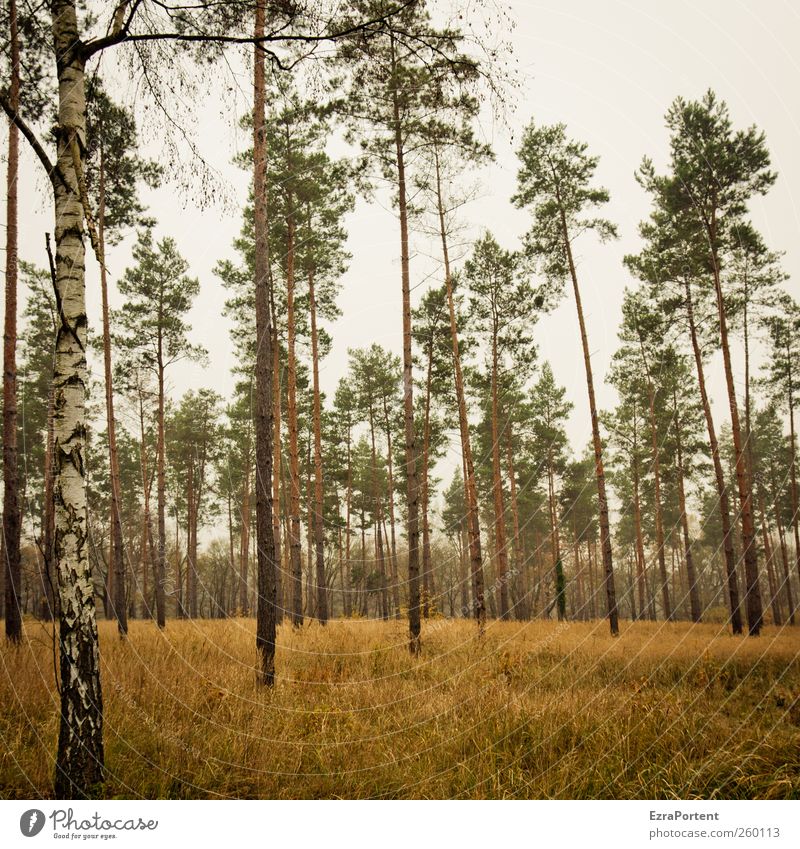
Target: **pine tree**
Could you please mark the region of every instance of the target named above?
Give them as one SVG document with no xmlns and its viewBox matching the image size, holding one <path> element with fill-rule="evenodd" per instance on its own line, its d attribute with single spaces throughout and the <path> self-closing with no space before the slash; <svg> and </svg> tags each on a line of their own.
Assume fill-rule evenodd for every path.
<svg viewBox="0 0 800 849">
<path fill-rule="evenodd" d="M 586 217 L 590 210 L 607 202 L 610 197 L 605 189 L 592 187 L 592 180 L 599 160 L 587 153 L 587 144 L 568 140 L 564 125 L 538 126 L 531 124 L 525 131 L 518 155 L 522 163 L 518 176 L 518 191 L 513 200 L 517 206 L 529 208 L 534 218 L 531 228 L 526 235 L 526 252 L 538 265 L 541 271 L 559 295 L 568 277 L 572 283 L 578 317 L 587 383 L 598 493 L 599 521 L 610 629 L 613 636 L 618 633 L 618 617 L 602 448 L 589 345 L 572 245 L 579 232 L 594 231 L 602 242 L 616 235 L 615 227 L 605 219 Z"/>
<path fill-rule="evenodd" d="M 114 318 L 119 328 L 119 345 L 154 375 L 157 385 L 158 396 L 157 419 L 157 544 L 156 605 L 158 626 L 165 627 L 166 613 L 164 589 L 166 578 L 166 532 L 165 377 L 167 368 L 182 359 L 202 359 L 205 353 L 202 348 L 191 344 L 188 339 L 189 326 L 184 317 L 199 290 L 199 281 L 187 276 L 188 264 L 179 253 L 173 239 L 166 238 L 155 244 L 150 229 L 140 232 L 132 254 L 136 265 L 126 270 L 119 282 L 119 290 L 127 299 Z"/>
</svg>

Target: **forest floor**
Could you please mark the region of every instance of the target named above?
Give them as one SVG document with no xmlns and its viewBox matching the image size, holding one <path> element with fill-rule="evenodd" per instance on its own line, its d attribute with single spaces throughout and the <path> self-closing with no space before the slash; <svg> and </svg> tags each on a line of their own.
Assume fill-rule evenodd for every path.
<svg viewBox="0 0 800 849">
<path fill-rule="evenodd" d="M 606 621 L 586 623 L 526 622 L 491 623 L 480 641 L 473 622 L 433 620 L 423 624 L 423 654 L 417 660 L 408 655 L 405 622 L 333 621 L 324 629 L 315 622 L 294 633 L 287 623 L 280 627 L 277 666 L 279 680 L 272 693 L 256 685 L 253 619 L 170 621 L 162 633 L 150 622 L 132 621 L 129 640 L 120 642 L 113 622 L 100 622 L 108 797 L 437 798 L 783 798 L 800 796 L 800 628 L 767 628 L 759 639 L 731 637 L 721 625 L 622 623 L 620 637 L 610 638 Z M 0 797 L 45 798 L 51 794 L 58 705 L 53 676 L 52 628 L 28 619 L 22 647 L 0 646 Z"/>
</svg>

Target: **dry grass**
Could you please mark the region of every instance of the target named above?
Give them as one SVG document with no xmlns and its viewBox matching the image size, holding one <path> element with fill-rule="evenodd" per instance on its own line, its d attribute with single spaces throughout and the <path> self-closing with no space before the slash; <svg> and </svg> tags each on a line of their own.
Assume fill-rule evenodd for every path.
<svg viewBox="0 0 800 849">
<path fill-rule="evenodd" d="M 472 623 L 438 620 L 424 625 L 424 656 L 416 660 L 407 655 L 403 622 L 334 621 L 324 629 L 315 624 L 295 633 L 285 624 L 279 633 L 279 683 L 271 694 L 255 685 L 253 620 L 170 622 L 163 634 L 151 623 L 133 622 L 128 643 L 120 643 L 112 623 L 101 622 L 102 677 L 106 710 L 107 795 L 111 797 L 334 797 L 783 798 L 800 796 L 800 629 L 767 629 L 759 639 L 732 638 L 718 625 L 626 623 L 618 640 L 608 637 L 606 623 L 494 623 L 479 642 Z M 0 648 L 0 797 L 42 797 L 50 795 L 58 717 L 49 630 L 30 620 L 22 648 Z"/>
</svg>

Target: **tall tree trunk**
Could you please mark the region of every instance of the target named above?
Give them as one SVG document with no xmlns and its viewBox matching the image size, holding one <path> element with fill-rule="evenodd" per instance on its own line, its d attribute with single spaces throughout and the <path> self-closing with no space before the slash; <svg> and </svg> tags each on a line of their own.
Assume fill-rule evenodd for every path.
<svg viewBox="0 0 800 849">
<path fill-rule="evenodd" d="M 391 425 L 387 400 L 384 395 L 383 402 L 385 426 L 387 441 L 388 481 L 388 493 L 390 520 L 390 539 L 393 587 L 392 587 L 395 616 L 400 618 L 400 598 L 399 575 L 396 542 L 396 533 L 394 487 L 393 458 L 392 438 Z"/>
<path fill-rule="evenodd" d="M 580 330 L 587 384 L 592 430 L 592 436 L 598 494 L 599 522 L 610 630 L 612 635 L 619 634 L 617 603 L 613 568 L 612 549 L 601 441 L 589 347 L 578 281 L 565 214 L 559 194 L 558 200 L 563 238 L 573 287 Z"/>
<path fill-rule="evenodd" d="M 527 601 L 522 580 L 522 566 L 523 560 L 521 548 L 521 541 L 519 511 L 515 470 L 513 454 L 513 436 L 511 419 L 509 417 L 506 432 L 507 467 L 510 489 L 510 498 L 512 514 L 513 535 L 512 544 L 512 581 L 522 589 L 516 605 L 516 619 L 522 619 L 528 618 L 527 609 Z"/>
<path fill-rule="evenodd" d="M 98 213 L 98 251 L 97 260 L 100 267 L 104 371 L 107 433 L 109 446 L 111 558 L 109 569 L 113 575 L 112 609 L 117 620 L 120 637 L 124 637 L 128 631 L 127 615 L 125 562 L 121 512 L 120 476 L 114 411 L 112 365 L 107 276 L 105 257 L 105 156 L 100 127 L 100 149 L 98 189 L 99 196 Z"/>
<path fill-rule="evenodd" d="M 507 576 L 508 570 L 505 519 L 505 512 L 500 459 L 499 404 L 499 363 L 497 337 L 498 329 L 495 323 L 492 341 L 492 359 L 491 396 L 492 412 L 491 417 L 492 451 L 493 497 L 495 520 L 494 537 L 497 569 L 495 577 L 499 587 L 499 617 L 504 620 L 508 618 L 509 612 Z"/>
<path fill-rule="evenodd" d="M 429 479 L 430 445 L 430 416 L 434 339 L 430 338 L 427 343 L 428 353 L 426 376 L 426 389 L 424 411 L 422 467 L 422 531 L 423 549 L 422 586 L 423 590 L 422 607 L 423 618 L 428 618 L 432 599 L 432 590 L 430 585 L 431 565 L 430 531 L 429 522 Z"/>
<path fill-rule="evenodd" d="M 301 504 L 296 387 L 296 380 L 294 280 L 294 222 L 290 196 L 288 202 L 286 268 L 287 296 L 287 366 L 288 396 L 287 413 L 289 436 L 290 495 L 289 504 L 289 531 L 290 537 L 289 552 L 290 568 L 293 584 L 293 612 L 292 623 L 296 628 L 303 624 L 302 590 L 301 530 L 300 512 Z"/>
<path fill-rule="evenodd" d="M 405 158 L 398 92 L 393 91 L 393 115 L 398 188 L 398 201 L 400 218 L 403 331 L 403 369 L 406 473 L 407 481 L 407 517 L 409 596 L 408 608 L 409 622 L 409 649 L 412 654 L 418 654 L 421 649 L 419 550 L 419 491 L 417 473 L 416 442 L 413 402 L 413 372 L 409 259 L 408 215 L 406 191 Z M 394 38 L 391 35 L 392 63 L 395 67 Z"/>
<path fill-rule="evenodd" d="M 770 596 L 770 603 L 773 619 L 773 624 L 779 626 L 783 624 L 782 616 L 780 606 L 779 590 L 777 584 L 773 567 L 773 552 L 770 544 L 769 531 L 767 523 L 764 501 L 762 492 L 759 499 L 760 514 L 766 566 Z"/>
<path fill-rule="evenodd" d="M 86 355 L 87 329 L 84 268 L 83 211 L 77 192 L 56 179 L 53 184 L 55 196 L 56 292 L 59 316 L 54 369 L 54 499 L 56 515 L 54 548 L 59 582 L 60 718 L 54 789 L 57 798 L 86 797 L 103 779 L 103 714 L 94 592 L 88 556 L 87 500 L 85 471 L 86 405 L 88 378 Z M 75 5 L 69 0 L 54 0 L 52 7 L 53 35 L 59 85 L 57 146 L 59 168 L 69 186 L 77 188 L 85 148 L 86 126 L 84 59 L 80 50 Z"/>
<path fill-rule="evenodd" d="M 268 275 L 270 294 L 270 311 L 272 322 L 272 360 L 273 364 L 272 383 L 273 411 L 273 475 L 272 479 L 273 511 L 273 531 L 276 571 L 276 623 L 282 622 L 287 608 L 286 596 L 292 580 L 285 567 L 282 551 L 287 546 L 282 546 L 281 515 L 286 510 L 282 505 L 281 494 L 285 487 L 282 476 L 282 379 L 277 317 L 274 294 L 274 282 L 270 269 Z"/>
<path fill-rule="evenodd" d="M 242 490 L 241 523 L 239 555 L 240 571 L 240 606 L 243 616 L 247 617 L 250 613 L 248 579 L 249 565 L 250 509 L 250 485 L 251 463 L 249 434 L 248 436 L 243 473 Z"/>
<path fill-rule="evenodd" d="M 781 519 L 779 505 L 773 502 L 772 508 L 779 539 L 779 544 L 781 552 L 783 575 L 782 585 L 785 593 L 788 613 L 788 621 L 790 625 L 795 625 L 795 611 L 791 583 L 791 579 L 785 533 Z M 771 473 L 774 481 L 774 470 L 771 469 Z"/>
<path fill-rule="evenodd" d="M 702 405 L 706 422 L 719 500 L 720 517 L 723 536 L 723 544 L 732 630 L 734 634 L 741 634 L 743 629 L 736 571 L 736 564 L 730 515 L 730 503 L 709 399 L 706 388 L 703 361 L 695 321 L 691 285 L 687 277 L 684 282 L 687 315 Z"/>
<path fill-rule="evenodd" d="M 676 440 L 676 452 L 679 504 L 684 541 L 686 570 L 689 593 L 691 618 L 693 622 L 700 622 L 702 618 L 702 610 L 699 591 L 699 584 L 695 569 L 687 515 L 685 488 L 685 471 L 683 461 L 683 456 L 680 419 L 678 409 L 677 390 L 673 388 L 674 429 Z"/>
<path fill-rule="evenodd" d="M 3 396 L 3 477 L 4 483 L 2 551 L 5 559 L 5 629 L 7 639 L 14 644 L 21 641 L 22 617 L 20 605 L 21 579 L 20 545 L 21 519 L 18 497 L 17 408 L 17 378 L 16 355 L 17 331 L 18 212 L 18 188 L 19 138 L 17 126 L 9 120 L 7 180 L 6 243 Z M 9 0 L 10 83 L 9 88 L 9 106 L 16 113 L 19 108 L 20 64 L 16 0 Z"/>
<path fill-rule="evenodd" d="M 752 502 L 752 488 L 742 441 L 741 431 L 728 336 L 727 320 L 716 248 L 716 220 L 712 217 L 709 234 L 712 251 L 712 267 L 717 306 L 721 347 L 730 409 L 732 434 L 736 463 L 736 480 L 739 494 L 746 588 L 745 597 L 749 634 L 755 636 L 759 635 L 762 626 L 763 612 L 759 581 Z"/>
<path fill-rule="evenodd" d="M 637 326 L 637 331 L 642 359 L 647 379 L 649 424 L 650 423 L 652 467 L 654 483 L 654 512 L 657 558 L 661 583 L 662 602 L 665 620 L 672 621 L 674 617 L 671 604 L 665 556 L 665 541 L 661 492 L 660 454 L 657 421 L 655 410 L 655 400 L 656 390 L 651 376 L 649 364 L 646 357 L 643 340 Z"/>
<path fill-rule="evenodd" d="M 164 430 L 165 400 L 164 371 L 162 349 L 161 330 L 159 330 L 158 353 L 158 398 L 157 421 L 157 532 L 158 536 L 157 545 L 156 604 L 157 623 L 160 628 L 165 628 L 166 614 L 165 584 L 166 580 L 166 534 L 165 511 L 166 507 L 165 476 L 165 434 Z M 159 328 L 162 321 L 159 317 Z"/>
<path fill-rule="evenodd" d="M 388 605 L 384 551 L 381 531 L 382 509 L 382 498 L 379 487 L 377 457 L 373 412 L 372 406 L 370 403 L 369 420 L 371 447 L 373 500 L 375 507 L 375 528 L 376 558 L 381 581 L 381 591 L 380 598 L 382 619 L 388 619 Z"/>
<path fill-rule="evenodd" d="M 314 538 L 316 561 L 317 593 L 317 617 L 321 624 L 326 625 L 328 618 L 327 592 L 324 559 L 323 493 L 321 429 L 321 404 L 319 382 L 319 361 L 314 274 L 309 272 L 309 296 L 312 344 L 313 398 L 314 454 Z"/>
<path fill-rule="evenodd" d="M 551 534 L 551 549 L 553 565 L 552 570 L 554 587 L 558 585 L 558 578 L 561 559 L 560 550 L 560 540 L 555 493 L 554 473 L 552 455 L 552 451 L 548 451 L 548 465 L 547 472 L 548 494 L 548 503 Z"/>
<path fill-rule="evenodd" d="M 43 612 L 43 618 L 47 621 L 53 620 L 56 615 L 55 568 L 54 537 L 55 527 L 54 484 L 53 464 L 54 434 L 54 393 L 51 377 L 51 383 L 48 395 L 47 420 L 47 429 L 44 468 L 44 499 L 43 522 L 43 555 L 45 583 L 45 608 Z"/>
<path fill-rule="evenodd" d="M 347 482 L 346 505 L 346 529 L 345 552 L 345 594 L 343 599 L 344 613 L 346 617 L 351 617 L 353 612 L 352 594 L 351 545 L 351 519 L 352 497 L 352 474 L 351 451 L 351 427 L 348 421 L 347 432 Z"/>
<path fill-rule="evenodd" d="M 800 577 L 800 515 L 800 500 L 798 496 L 798 488 L 796 466 L 796 437 L 794 413 L 794 387 L 790 353 L 787 349 L 787 357 L 789 364 L 789 385 L 788 400 L 790 431 L 790 466 L 793 532 L 795 545 L 795 563 L 799 579 Z"/>
<path fill-rule="evenodd" d="M 191 508 L 187 544 L 188 553 L 187 576 L 188 614 L 193 619 L 197 617 L 197 549 L 198 519 L 200 503 L 200 487 L 201 483 L 199 479 L 195 483 L 195 474 L 192 461 L 189 467 L 189 493 Z"/>
<path fill-rule="evenodd" d="M 450 266 L 438 151 L 434 147 L 434 158 L 436 174 L 437 207 L 445 273 L 445 280 L 448 303 L 456 396 L 458 409 L 459 426 L 465 477 L 465 496 L 467 511 L 470 563 L 473 597 L 474 614 L 481 634 L 485 627 L 486 618 L 480 532 L 480 522 L 474 466 L 470 437 L 456 318 L 452 278 Z"/>
<path fill-rule="evenodd" d="M 254 258 L 256 330 L 256 404 L 255 419 L 256 441 L 256 533 L 258 578 L 256 646 L 260 661 L 260 682 L 267 686 L 273 686 L 275 677 L 276 604 L 276 572 L 271 490 L 272 470 L 272 336 L 271 330 L 268 240 L 265 113 L 265 63 L 263 48 L 257 43 L 254 47 L 254 91 L 253 124 L 254 176 L 253 182 L 255 247 Z M 254 37 L 263 38 L 265 27 L 265 7 L 259 2 L 255 10 Z"/>
<path fill-rule="evenodd" d="M 646 561 L 644 549 L 641 519 L 640 486 L 639 463 L 637 449 L 638 444 L 637 429 L 637 419 L 634 411 L 634 442 L 632 450 L 633 456 L 632 466 L 633 488 L 633 496 L 636 561 L 637 583 L 639 598 L 639 616 L 644 619 L 647 607 L 646 600 L 647 593 L 646 588 Z"/>
</svg>

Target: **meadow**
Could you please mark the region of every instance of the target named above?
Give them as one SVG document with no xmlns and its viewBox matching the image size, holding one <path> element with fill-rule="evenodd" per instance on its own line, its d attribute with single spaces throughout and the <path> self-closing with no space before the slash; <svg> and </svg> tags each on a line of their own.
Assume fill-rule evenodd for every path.
<svg viewBox="0 0 800 849">
<path fill-rule="evenodd" d="M 255 684 L 254 620 L 171 621 L 162 633 L 152 622 L 132 621 L 128 641 L 120 642 L 114 622 L 100 622 L 101 670 L 105 711 L 106 795 L 111 798 L 770 798 L 800 797 L 800 629 L 767 627 L 760 638 L 731 637 L 720 624 L 623 622 L 619 638 L 611 639 L 606 622 L 491 622 L 480 640 L 473 622 L 439 619 L 424 623 L 422 657 L 407 654 L 405 621 L 337 620 L 295 631 L 287 624 L 280 626 L 277 655 L 278 683 L 271 693 Z M 0 798 L 50 797 L 59 719 L 51 626 L 26 619 L 22 646 L 0 646 Z"/>
</svg>

